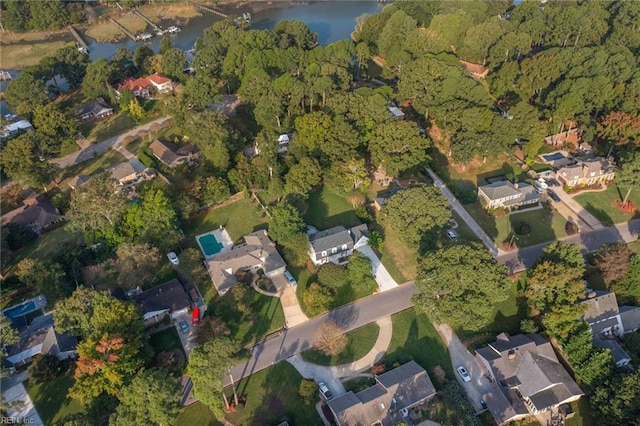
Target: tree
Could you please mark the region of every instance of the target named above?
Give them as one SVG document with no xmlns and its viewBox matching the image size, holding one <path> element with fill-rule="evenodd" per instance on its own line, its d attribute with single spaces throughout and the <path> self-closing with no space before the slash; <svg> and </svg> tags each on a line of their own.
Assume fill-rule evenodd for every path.
<svg viewBox="0 0 640 426">
<path fill-rule="evenodd" d="M 640 415 L 640 370 L 635 370 L 633 373 L 624 373 L 620 372 L 615 374 L 606 386 L 601 386 L 596 388 L 591 398 L 591 407 L 596 415 L 600 424 L 607 426 L 613 426 L 625 424 L 634 424 Z"/>
<path fill-rule="evenodd" d="M 175 80 L 180 80 L 184 74 L 184 70 L 186 61 L 186 53 L 181 49 L 175 48 L 171 48 L 162 55 L 162 68 L 165 74 Z"/>
<path fill-rule="evenodd" d="M 123 228 L 125 235 L 141 243 L 147 243 L 157 247 L 162 250 L 169 249 L 177 243 L 180 238 L 177 228 L 177 215 L 167 194 L 162 189 L 149 189 L 142 194 L 140 202 L 129 205 L 124 218 Z"/>
<path fill-rule="evenodd" d="M 170 426 L 174 424 L 179 413 L 180 387 L 175 379 L 162 371 L 151 369 L 138 374 L 129 385 L 122 389 L 118 396 L 120 403 L 115 413 L 110 419 L 110 425 L 117 426 L 122 425 L 149 424 Z"/>
<path fill-rule="evenodd" d="M 618 243 L 616 244 L 608 244 L 601 247 L 595 259 L 595 264 L 602 273 L 603 279 L 608 285 L 615 281 L 622 279 L 626 276 L 629 269 L 629 263 L 633 252 L 629 250 L 626 244 L 622 243 Z"/>
<path fill-rule="evenodd" d="M 416 125 L 409 121 L 391 121 L 380 125 L 376 128 L 373 136 L 369 144 L 369 149 L 371 153 L 373 163 L 384 167 L 388 175 L 392 176 L 396 176 L 400 173 L 420 164 L 429 158 L 425 150 L 431 145 L 429 139 L 421 135 Z"/>
<path fill-rule="evenodd" d="M 69 23 L 69 15 L 63 2 L 29 2 L 29 9 L 31 17 L 29 23 L 31 28 L 38 30 L 58 29 L 63 27 Z"/>
<path fill-rule="evenodd" d="M 73 118 L 68 114 L 57 108 L 56 104 L 50 103 L 51 104 L 41 105 L 36 107 L 33 112 L 33 123 L 37 130 L 52 138 L 74 142 L 78 130 Z"/>
<path fill-rule="evenodd" d="M 62 365 L 56 356 L 48 354 L 36 356 L 33 362 L 29 368 L 29 377 L 38 383 L 44 383 L 52 381 L 58 377 L 62 371 Z"/>
<path fill-rule="evenodd" d="M 228 199 L 231 195 L 228 183 L 224 179 L 209 176 L 205 179 L 202 194 L 203 201 L 208 204 L 216 204 Z"/>
<path fill-rule="evenodd" d="M 157 272 L 160 268 L 161 264 L 162 256 L 159 249 L 148 244 L 137 244 L 129 242 L 125 242 L 118 246 L 116 253 L 117 257 L 116 269 L 118 272 L 118 283 L 125 288 L 133 288 L 136 286 L 142 286 L 144 287 L 157 281 Z"/>
<path fill-rule="evenodd" d="M 66 280 L 66 275 L 58 263 L 50 262 L 44 262 L 37 259 L 27 258 L 20 261 L 16 267 L 16 275 L 25 286 L 35 289 L 45 294 L 50 301 L 57 300 L 65 297 L 70 293 L 68 283 Z"/>
<path fill-rule="evenodd" d="M 154 57 L 154 51 L 144 43 L 136 48 L 133 57 L 133 62 L 136 67 L 141 70 L 143 75 L 148 74 L 148 70 L 150 58 Z"/>
<path fill-rule="evenodd" d="M 364 159 L 352 159 L 343 162 L 335 161 L 325 176 L 325 182 L 330 186 L 343 193 L 348 193 L 356 190 L 362 193 L 366 192 L 370 185 L 371 181 Z"/>
<path fill-rule="evenodd" d="M 284 253 L 287 261 L 300 266 L 305 265 L 308 258 L 308 253 L 309 243 L 307 234 L 305 232 L 301 232 L 292 236 L 284 247 Z"/>
<path fill-rule="evenodd" d="M 217 337 L 222 337 L 229 336 L 231 332 L 228 326 L 221 318 L 214 316 L 206 316 L 201 322 L 197 329 L 197 335 L 196 340 L 199 345 L 204 345 L 209 341 Z"/>
<path fill-rule="evenodd" d="M 87 67 L 87 71 L 82 83 L 83 93 L 87 98 L 95 98 L 100 97 L 109 98 L 111 88 L 110 85 L 113 72 L 114 72 L 113 65 L 103 58 L 100 58 L 92 62 Z"/>
<path fill-rule="evenodd" d="M 318 281 L 323 285 L 330 288 L 335 289 L 345 286 L 349 284 L 349 276 L 347 272 L 347 268 L 345 266 L 341 266 L 331 263 L 329 263 L 321 266 L 318 272 Z"/>
<path fill-rule="evenodd" d="M 163 36 L 160 43 L 160 54 L 164 55 L 168 51 L 173 48 L 173 44 L 172 39 L 168 36 Z"/>
<path fill-rule="evenodd" d="M 41 147 L 39 143 L 42 139 L 34 132 L 30 132 L 17 138 L 10 140 L 3 149 L 1 159 L 2 169 L 8 176 L 25 183 L 36 188 L 42 188 L 49 184 L 54 175 L 56 166 L 48 162 L 45 157 L 46 153 Z"/>
<path fill-rule="evenodd" d="M 11 326 L 11 320 L 4 315 L 0 315 L 0 350 L 6 346 L 12 345 L 18 343 L 20 340 L 17 330 Z"/>
<path fill-rule="evenodd" d="M 307 405 L 312 405 L 315 401 L 317 397 L 318 390 L 318 386 L 315 380 L 302 379 L 300 383 L 299 390 L 299 394 L 303 401 Z"/>
<path fill-rule="evenodd" d="M 5 92 L 5 98 L 9 104 L 16 108 L 17 113 L 23 115 L 28 115 L 39 105 L 43 105 L 49 101 L 48 95 L 48 91 L 43 80 L 37 76 L 32 72 L 25 70 L 20 73 L 17 77 L 10 82 Z"/>
<path fill-rule="evenodd" d="M 228 403 L 223 391 L 223 376 L 236 364 L 242 360 L 239 343 L 226 337 L 218 337 L 192 350 L 187 368 L 187 372 L 192 379 L 194 386 L 194 395 L 209 408 L 217 419 L 224 419 L 223 403 L 228 409 Z"/>
<path fill-rule="evenodd" d="M 382 247 L 384 242 L 384 238 L 380 232 L 376 230 L 372 230 L 369 234 L 368 239 L 369 240 L 368 244 L 373 248 L 379 251 Z"/>
<path fill-rule="evenodd" d="M 627 188 L 627 192 L 622 203 L 623 206 L 628 206 L 629 198 L 632 190 L 640 188 L 640 154 L 636 152 L 630 154 L 628 158 L 621 164 L 621 170 L 616 175 L 616 182 L 619 187 Z"/>
<path fill-rule="evenodd" d="M 128 110 L 129 114 L 132 118 L 138 122 L 144 118 L 146 114 L 146 113 L 144 109 L 136 97 L 135 99 L 135 97 L 130 100 L 128 107 Z"/>
<path fill-rule="evenodd" d="M 344 329 L 332 320 L 326 320 L 319 326 L 314 334 L 314 345 L 316 349 L 329 356 L 333 356 L 338 354 L 345 349 L 348 341 Z"/>
<path fill-rule="evenodd" d="M 381 213 L 384 221 L 397 231 L 402 239 L 414 245 L 419 243 L 424 234 L 437 227 L 445 226 L 451 215 L 450 207 L 447 200 L 437 188 L 422 184 L 417 186 L 399 191 L 386 200 Z"/>
<path fill-rule="evenodd" d="M 237 132 L 229 126 L 228 119 L 225 115 L 219 112 L 209 111 L 189 114 L 186 119 L 186 123 L 184 127 L 188 139 L 202 150 L 203 156 L 207 160 L 218 170 L 224 172 L 229 168 L 230 157 L 229 152 L 238 148 L 240 138 Z"/>
<path fill-rule="evenodd" d="M 362 253 L 354 252 L 349 258 L 349 262 L 346 267 L 349 279 L 349 280 L 353 286 L 358 286 L 362 287 L 366 284 L 372 285 L 372 292 L 375 288 L 376 284 L 372 274 L 372 265 L 370 259 Z"/>
<path fill-rule="evenodd" d="M 285 177 L 285 191 L 288 193 L 292 193 L 299 194 L 305 197 L 307 196 L 310 190 L 321 182 L 322 170 L 318 162 L 314 159 L 307 157 L 303 157 L 300 162 L 292 166 Z"/>
<path fill-rule="evenodd" d="M 415 304 L 421 309 L 435 322 L 449 324 L 454 327 L 463 327 L 470 330 L 478 330 L 493 320 L 495 304 L 507 299 L 509 284 L 506 266 L 498 265 L 488 252 L 479 243 L 471 242 L 447 246 L 434 252 L 428 253 L 420 260 L 416 285 L 420 294 L 414 297 Z"/>
<path fill-rule="evenodd" d="M 304 231 L 305 225 L 303 220 L 298 210 L 286 201 L 282 201 L 272 210 L 269 222 L 269 233 L 272 238 L 279 243 L 286 246 L 289 241 L 296 235 Z"/>
<path fill-rule="evenodd" d="M 316 312 L 321 312 L 328 309 L 333 300 L 331 292 L 328 288 L 317 283 L 312 283 L 307 287 L 302 296 L 303 303 L 312 310 Z"/>
</svg>

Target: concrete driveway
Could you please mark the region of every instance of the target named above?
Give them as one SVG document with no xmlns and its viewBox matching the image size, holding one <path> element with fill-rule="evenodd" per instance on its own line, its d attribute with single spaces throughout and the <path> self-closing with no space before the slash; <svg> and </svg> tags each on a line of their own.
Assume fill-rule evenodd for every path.
<svg viewBox="0 0 640 426">
<path fill-rule="evenodd" d="M 175 327 L 183 347 L 187 360 L 189 359 L 190 353 L 194 346 L 196 336 L 196 332 L 191 324 L 191 317 L 187 315 L 183 315 L 175 319 L 174 324 Z M 189 329 L 187 333 L 183 332 L 180 326 L 180 321 L 185 321 Z"/>
<path fill-rule="evenodd" d="M 333 373 L 332 369 L 322 366 L 306 362 L 303 360 L 300 354 L 296 354 L 285 361 L 289 362 L 305 379 L 312 379 L 318 382 L 324 382 L 331 392 L 334 398 L 342 395 L 347 392 L 338 377 Z"/>
<path fill-rule="evenodd" d="M 466 391 L 468 398 L 474 407 L 478 412 L 483 410 L 480 403 L 483 395 L 493 389 L 493 386 L 484 375 L 484 372 L 476 359 L 466 348 L 448 325 L 437 325 L 436 329 L 442 337 L 447 346 L 456 378 Z M 455 370 L 459 366 L 464 366 L 472 379 L 468 382 L 464 382 L 460 376 Z"/>
<path fill-rule="evenodd" d="M 290 328 L 301 324 L 305 322 L 309 319 L 304 313 L 301 308 L 296 293 L 296 286 L 291 286 L 284 275 L 284 273 L 271 277 L 273 283 L 277 290 L 277 292 L 285 317 L 286 326 Z"/>
<path fill-rule="evenodd" d="M 391 276 L 385 267 L 370 246 L 366 245 L 355 249 L 371 260 L 372 271 L 381 292 L 392 289 L 398 286 L 398 284 Z"/>
<path fill-rule="evenodd" d="M 578 218 L 590 228 L 595 231 L 603 229 L 604 227 L 600 221 L 585 209 L 567 193 L 566 193 L 562 187 L 554 187 L 553 191 L 557 194 L 561 201 L 561 203 L 553 202 L 554 207 L 562 203 L 573 213 L 573 216 Z"/>
<path fill-rule="evenodd" d="M 22 383 L 19 383 L 9 389 L 3 389 L 3 397 L 9 407 L 7 411 L 7 415 L 9 420 L 0 422 L 1 423 L 15 423 L 19 421 L 21 423 L 37 426 L 45 426 L 39 415 L 30 397 Z"/>
</svg>

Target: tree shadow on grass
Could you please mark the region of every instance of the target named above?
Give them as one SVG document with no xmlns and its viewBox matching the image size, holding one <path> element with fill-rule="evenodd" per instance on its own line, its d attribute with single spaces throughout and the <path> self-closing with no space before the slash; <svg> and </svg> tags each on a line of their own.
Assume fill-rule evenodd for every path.
<svg viewBox="0 0 640 426">
<path fill-rule="evenodd" d="M 616 223 L 607 212 L 603 209 L 599 207 L 594 206 L 591 202 L 584 204 L 585 211 L 586 210 L 594 216 L 604 225 L 608 226 L 612 226 Z M 616 206 L 612 206 L 609 208 L 617 208 Z M 616 187 L 619 193 L 620 190 Z"/>
</svg>

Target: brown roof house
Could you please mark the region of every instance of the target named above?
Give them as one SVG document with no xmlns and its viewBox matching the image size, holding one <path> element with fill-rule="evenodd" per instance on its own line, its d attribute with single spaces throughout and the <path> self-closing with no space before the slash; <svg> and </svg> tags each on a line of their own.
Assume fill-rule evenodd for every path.
<svg viewBox="0 0 640 426">
<path fill-rule="evenodd" d="M 533 186 L 527 183 L 522 182 L 513 184 L 509 181 L 505 180 L 478 187 L 478 196 L 486 209 L 504 208 L 507 209 L 517 208 L 524 205 L 535 204 L 539 202 L 539 195 Z"/>
<path fill-rule="evenodd" d="M 615 167 L 613 163 L 598 156 L 597 158 L 582 160 L 573 165 L 560 168 L 556 174 L 556 178 L 563 184 L 570 187 L 584 185 L 605 184 L 613 180 L 615 176 Z"/>
<path fill-rule="evenodd" d="M 64 218 L 60 213 L 58 209 L 53 206 L 48 196 L 43 193 L 25 200 L 23 206 L 9 212 L 1 217 L 2 226 L 9 223 L 16 223 L 32 230 L 37 233 L 41 233 L 52 225 L 60 221 Z"/>
<path fill-rule="evenodd" d="M 521 334 L 513 336 L 503 333 L 498 336 L 496 341 L 476 351 L 476 357 L 488 374 L 491 380 L 498 385 L 483 396 L 489 410 L 499 425 L 507 424 L 530 415 L 534 415 L 578 399 L 584 394 L 559 362 L 549 341 L 536 334 Z"/>
<path fill-rule="evenodd" d="M 185 164 L 192 160 L 201 156 L 201 150 L 194 145 L 188 144 L 179 147 L 170 142 L 161 141 L 157 139 L 150 144 L 149 148 L 153 155 L 168 167 L 173 168 L 181 164 Z"/>
<path fill-rule="evenodd" d="M 376 384 L 357 393 L 351 391 L 339 397 L 329 400 L 327 404 L 333 413 L 336 423 L 340 426 L 369 426 L 374 424 L 378 425 L 389 426 L 406 423 L 407 410 L 412 408 L 426 401 L 435 395 L 436 391 L 426 371 L 414 361 L 409 362 L 376 377 Z"/>
<path fill-rule="evenodd" d="M 107 104 L 103 98 L 96 98 L 96 99 L 85 103 L 80 105 L 74 109 L 74 114 L 79 120 L 83 121 L 91 119 L 97 120 L 105 118 L 113 114 L 113 109 Z"/>
<path fill-rule="evenodd" d="M 160 319 L 168 314 L 174 319 L 182 315 L 187 314 L 191 307 L 191 301 L 182 284 L 176 278 L 152 288 L 137 295 L 132 299 L 142 308 L 144 322 Z"/>
<path fill-rule="evenodd" d="M 116 180 L 117 180 L 120 185 L 127 185 L 136 183 L 142 179 L 143 173 L 146 169 L 146 168 L 138 159 L 134 158 L 126 162 L 121 163 L 113 168 L 111 173 L 111 177 Z"/>
<path fill-rule="evenodd" d="M 592 333 L 594 345 L 604 349 L 610 349 L 614 357 L 616 364 L 620 367 L 627 365 L 631 362 L 631 358 L 618 342 L 617 338 L 622 337 L 624 334 L 632 332 L 640 328 L 640 307 L 630 306 L 625 306 L 619 307 L 617 301 L 615 293 L 603 291 L 592 291 L 589 289 L 585 300 L 581 302 L 587 308 L 581 319 L 588 324 Z"/>
<path fill-rule="evenodd" d="M 220 253 L 205 262 L 206 268 L 219 295 L 225 294 L 232 286 L 238 282 L 236 274 L 240 272 L 255 272 L 259 269 L 263 270 L 266 276 L 270 278 L 279 274 L 283 274 L 286 268 L 286 264 L 276 249 L 275 245 L 270 239 L 265 229 L 244 236 L 244 243 L 233 246 L 230 250 Z"/>
</svg>

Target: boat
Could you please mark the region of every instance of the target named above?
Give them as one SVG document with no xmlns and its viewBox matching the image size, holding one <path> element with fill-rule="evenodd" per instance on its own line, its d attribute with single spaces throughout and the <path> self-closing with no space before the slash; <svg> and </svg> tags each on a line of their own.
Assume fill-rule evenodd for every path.
<svg viewBox="0 0 640 426">
<path fill-rule="evenodd" d="M 146 40 L 150 40 L 153 36 L 152 34 L 148 33 L 143 33 L 139 35 L 139 40 L 146 41 Z"/>
<path fill-rule="evenodd" d="M 167 28 L 166 32 L 172 34 L 178 33 L 181 32 L 181 28 L 175 26 L 171 26 Z"/>
</svg>

